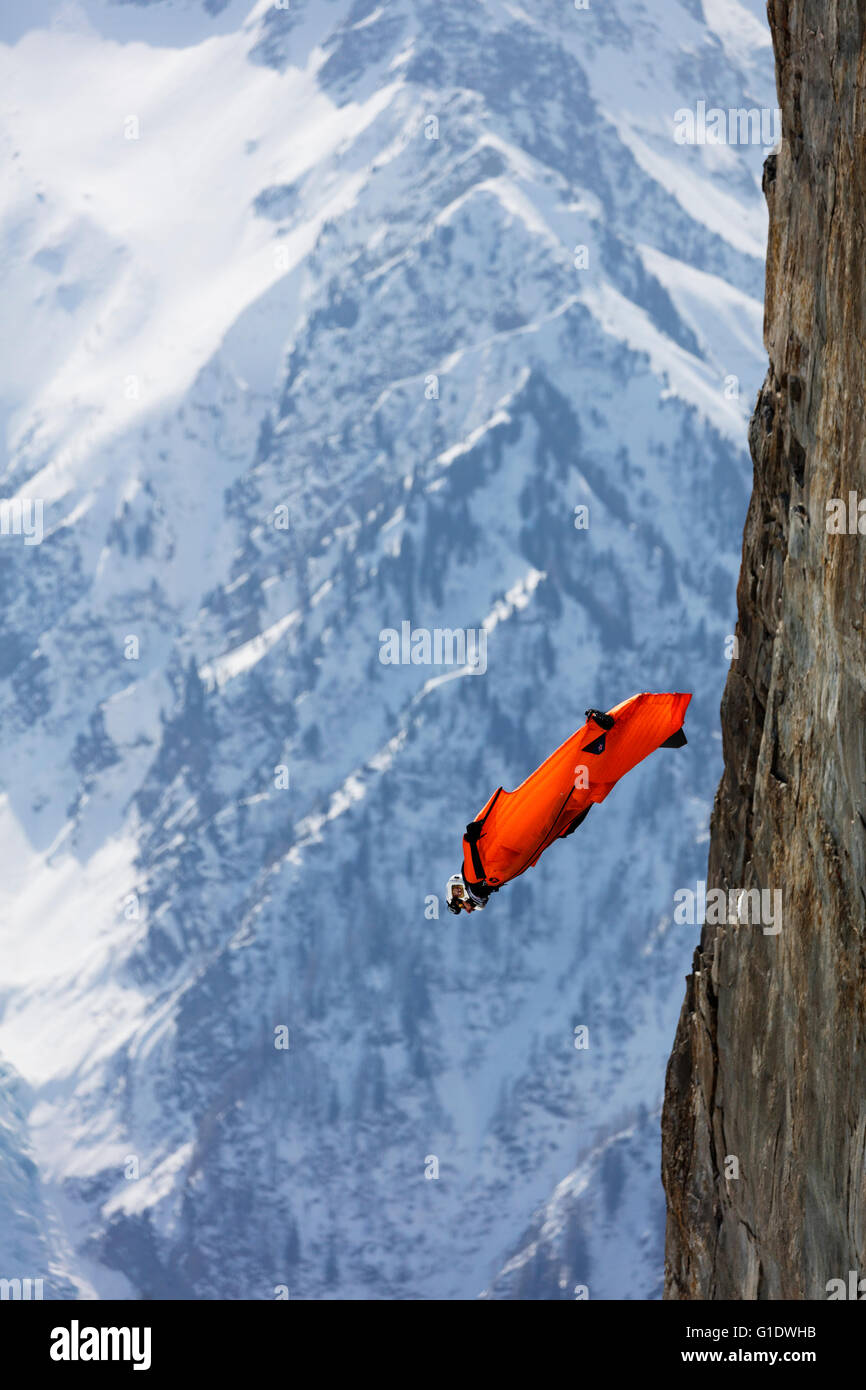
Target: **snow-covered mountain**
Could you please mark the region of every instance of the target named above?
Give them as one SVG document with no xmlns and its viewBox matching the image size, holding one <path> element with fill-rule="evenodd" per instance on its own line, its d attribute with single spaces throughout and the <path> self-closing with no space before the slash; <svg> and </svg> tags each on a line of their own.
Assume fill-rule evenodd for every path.
<svg viewBox="0 0 866 1390">
<path fill-rule="evenodd" d="M 0 846 L 0 1052 L 9 1064 L 0 1081 L 0 1210 L 0 1276 L 55 1274 L 54 1296 L 383 1298 L 556 1297 L 585 1282 L 591 1297 L 656 1297 L 662 1280 L 657 1106 L 696 929 L 672 925 L 673 891 L 704 876 L 709 808 L 721 765 L 717 728 L 749 476 L 744 427 L 762 373 L 763 147 L 677 143 L 678 109 L 774 107 L 771 52 L 759 0 L 507 4 L 492 0 L 292 0 L 291 5 L 42 3 L 0 20 L 3 186 L 0 204 L 2 495 L 7 534 L 0 535 Z M 472 920 L 452 919 L 441 896 L 466 824 L 499 783 L 514 787 L 584 716 L 642 689 L 692 689 L 687 749 L 655 754 L 570 838 Z M 382 633 L 403 627 L 484 631 L 486 667 L 382 663 Z M 28 1152 L 41 1180 L 7 1177 Z M 10 1243 L 3 1206 L 20 1214 Z"/>
</svg>

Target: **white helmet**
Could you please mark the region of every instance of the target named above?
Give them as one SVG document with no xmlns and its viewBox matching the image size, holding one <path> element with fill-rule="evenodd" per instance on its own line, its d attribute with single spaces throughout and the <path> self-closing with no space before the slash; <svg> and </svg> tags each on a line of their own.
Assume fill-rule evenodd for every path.
<svg viewBox="0 0 866 1390">
<path fill-rule="evenodd" d="M 464 907 L 467 911 L 480 910 L 486 906 L 486 902 L 476 897 L 467 886 L 462 874 L 458 873 L 451 876 L 446 884 L 446 904 L 453 913 L 458 914 Z"/>
</svg>

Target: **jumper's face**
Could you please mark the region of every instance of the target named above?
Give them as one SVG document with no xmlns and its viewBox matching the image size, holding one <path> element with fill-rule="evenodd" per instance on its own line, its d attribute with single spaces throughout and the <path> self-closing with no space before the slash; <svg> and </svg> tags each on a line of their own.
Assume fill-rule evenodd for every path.
<svg viewBox="0 0 866 1390">
<path fill-rule="evenodd" d="M 469 899 L 468 893 L 462 879 L 456 878 L 448 882 L 448 902 L 454 907 L 468 911 L 473 911 L 472 905 Z"/>
</svg>

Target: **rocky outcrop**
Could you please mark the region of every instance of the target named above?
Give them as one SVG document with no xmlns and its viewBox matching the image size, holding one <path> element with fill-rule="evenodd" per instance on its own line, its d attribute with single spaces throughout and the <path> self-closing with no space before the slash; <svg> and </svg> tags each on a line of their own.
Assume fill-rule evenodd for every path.
<svg viewBox="0 0 866 1390">
<path fill-rule="evenodd" d="M 292 0 L 290 8 L 231 6 L 213 23 L 184 0 L 125 6 L 121 44 L 113 6 L 90 6 L 86 34 L 34 34 L 15 46 L 14 177 L 0 182 L 0 300 L 15 306 L 15 370 L 3 380 L 10 457 L 0 457 L 0 501 L 44 500 L 44 542 L 0 533 L 0 1045 L 30 1088 L 14 1142 L 31 1143 L 37 1181 L 9 1189 L 41 1229 L 40 1185 L 74 1248 L 69 1267 L 102 1298 L 303 1300 L 574 1296 L 648 1298 L 660 1291 L 664 1221 L 654 1111 L 682 991 L 683 932 L 668 929 L 673 888 L 704 873 L 697 828 L 722 770 L 714 735 L 749 478 L 744 415 L 764 372 L 760 325 L 764 255 L 757 144 L 732 157 L 676 141 L 677 115 L 704 92 L 732 107 L 775 106 L 760 35 L 697 1 L 450 5 L 430 0 Z M 618 786 L 613 804 L 499 898 L 470 934 L 450 926 L 441 897 L 468 817 L 501 781 L 514 786 L 573 730 L 583 710 L 647 688 L 693 691 L 686 750 L 660 755 Z M 380 633 L 490 634 L 488 671 L 464 680 L 452 663 L 385 664 Z M 87 84 L 58 84 L 56 44 L 88 72 Z M 35 1254 L 0 1263 L 0 1273 L 41 1274 Z M 0 1255 L 4 1248 L 3 1146 L 0 1134 Z"/>
<path fill-rule="evenodd" d="M 770 212 L 765 321 L 769 368 L 750 426 L 754 487 L 745 530 L 738 598 L 738 645 L 722 704 L 725 768 L 713 812 L 708 883 L 727 894 L 726 921 L 703 927 L 668 1069 L 663 1124 L 663 1177 L 667 1194 L 666 1297 L 707 1299 L 826 1299 L 828 1280 L 866 1269 L 866 536 L 857 532 L 856 507 L 866 496 L 864 425 L 864 349 L 866 345 L 866 5 L 863 0 L 771 0 L 769 6 L 783 124 L 782 146 L 766 162 L 764 185 Z M 781 923 L 752 922 L 741 889 L 782 893 Z"/>
</svg>

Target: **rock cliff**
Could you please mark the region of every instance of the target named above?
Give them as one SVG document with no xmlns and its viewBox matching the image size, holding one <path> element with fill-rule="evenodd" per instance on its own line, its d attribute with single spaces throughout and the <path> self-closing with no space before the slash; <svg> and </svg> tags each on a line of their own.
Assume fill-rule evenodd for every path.
<svg viewBox="0 0 866 1390">
<path fill-rule="evenodd" d="M 667 1194 L 666 1297 L 703 1299 L 826 1298 L 828 1280 L 866 1271 L 866 676 L 866 536 L 858 531 L 858 505 L 866 496 L 864 397 L 866 186 L 866 5 L 863 0 L 772 0 L 769 4 L 783 132 L 780 149 L 766 160 L 764 186 L 770 212 L 765 311 L 769 369 L 749 428 L 755 485 L 746 523 L 738 595 L 738 644 L 721 705 L 725 768 L 713 812 L 707 883 L 727 894 L 725 921 L 703 926 L 668 1068 L 663 1124 L 663 1177 Z M 781 893 L 781 922 L 751 921 L 742 889 Z M 859 522 L 866 533 L 866 500 Z"/>
</svg>

